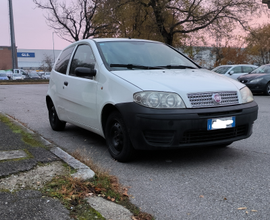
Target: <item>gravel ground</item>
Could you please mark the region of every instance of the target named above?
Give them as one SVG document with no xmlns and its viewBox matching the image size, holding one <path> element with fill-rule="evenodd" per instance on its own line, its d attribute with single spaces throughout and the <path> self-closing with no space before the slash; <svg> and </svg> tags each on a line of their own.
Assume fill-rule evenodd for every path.
<svg viewBox="0 0 270 220">
<path fill-rule="evenodd" d="M 10 177 L 0 179 L 0 189 L 4 189 L 12 191 L 16 190 L 25 189 L 39 189 L 43 187 L 45 183 L 51 180 L 54 176 L 59 175 L 67 175 L 68 173 L 68 169 L 63 166 L 63 162 L 58 161 L 40 166 L 39 165 L 33 169 L 29 171 L 20 173 L 15 175 L 14 174 L 9 176 Z"/>
</svg>

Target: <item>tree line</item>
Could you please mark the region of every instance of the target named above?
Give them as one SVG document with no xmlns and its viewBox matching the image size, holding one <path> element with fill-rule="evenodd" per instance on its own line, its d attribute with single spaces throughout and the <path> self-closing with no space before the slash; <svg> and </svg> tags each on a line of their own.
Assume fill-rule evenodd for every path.
<svg viewBox="0 0 270 220">
<path fill-rule="evenodd" d="M 237 28 L 241 29 L 249 35 L 245 39 L 244 45 L 248 47 L 248 52 L 252 54 L 260 53 L 263 57 L 261 57 L 260 62 L 268 62 L 267 54 L 270 50 L 266 47 L 262 50 L 259 45 L 266 39 L 258 38 L 258 31 L 266 27 L 261 27 L 253 29 L 249 28 L 249 20 L 258 16 L 263 13 L 265 14 L 269 13 L 267 6 L 263 5 L 261 0 L 71 0 L 67 1 L 61 0 L 32 0 L 37 7 L 46 11 L 45 17 L 48 24 L 60 38 L 64 39 L 71 42 L 94 37 L 124 37 L 148 39 L 160 41 L 175 47 L 180 47 L 189 45 L 204 46 L 213 44 L 218 39 L 220 43 L 224 39 L 231 39 L 233 30 Z M 232 53 L 232 48 L 227 41 L 223 51 L 215 51 L 222 56 L 217 59 L 217 64 L 227 61 L 224 57 L 226 53 Z M 244 60 L 243 50 L 238 47 L 238 51 L 234 51 L 240 63 Z"/>
</svg>

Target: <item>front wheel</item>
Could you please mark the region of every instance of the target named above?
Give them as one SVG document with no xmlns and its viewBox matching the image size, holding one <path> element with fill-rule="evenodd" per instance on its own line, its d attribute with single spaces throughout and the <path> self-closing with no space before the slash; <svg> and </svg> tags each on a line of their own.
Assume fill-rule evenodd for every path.
<svg viewBox="0 0 270 220">
<path fill-rule="evenodd" d="M 268 82 L 266 86 L 265 92 L 264 93 L 269 96 L 270 96 L 270 82 Z"/>
<path fill-rule="evenodd" d="M 108 146 L 109 152 L 114 159 L 120 162 L 126 162 L 130 160 L 134 154 L 134 148 L 133 148 L 128 135 L 124 122 L 120 113 L 118 112 L 113 112 L 109 117 L 106 124 L 105 131 L 106 141 Z"/>
<path fill-rule="evenodd" d="M 57 131 L 61 131 L 65 129 L 66 122 L 62 121 L 59 119 L 54 105 L 52 103 L 51 106 L 49 108 L 49 118 L 50 124 L 53 130 Z"/>
</svg>

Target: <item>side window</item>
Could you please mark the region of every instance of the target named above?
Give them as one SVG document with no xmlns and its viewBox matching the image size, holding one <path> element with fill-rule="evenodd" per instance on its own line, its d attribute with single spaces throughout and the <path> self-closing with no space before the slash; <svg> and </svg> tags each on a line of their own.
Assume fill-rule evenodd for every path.
<svg viewBox="0 0 270 220">
<path fill-rule="evenodd" d="M 232 74 L 241 73 L 242 73 L 241 66 L 236 66 L 238 67 L 235 67 L 231 70 L 235 72 Z"/>
<path fill-rule="evenodd" d="M 243 66 L 243 71 L 244 73 L 248 73 L 252 71 L 254 68 L 246 66 Z"/>
<path fill-rule="evenodd" d="M 70 47 L 64 50 L 61 54 L 56 63 L 55 69 L 58 73 L 59 72 L 63 74 L 66 74 L 66 72 L 69 61 L 70 58 L 74 48 L 74 46 L 72 47 Z"/>
<path fill-rule="evenodd" d="M 89 68 L 94 69 L 95 63 L 95 59 L 92 51 L 90 47 L 91 46 L 85 45 L 82 45 L 78 46 L 74 56 L 72 60 L 72 61 L 70 69 L 69 75 L 76 76 L 75 73 L 75 69 L 78 67 L 85 67 Z"/>
</svg>

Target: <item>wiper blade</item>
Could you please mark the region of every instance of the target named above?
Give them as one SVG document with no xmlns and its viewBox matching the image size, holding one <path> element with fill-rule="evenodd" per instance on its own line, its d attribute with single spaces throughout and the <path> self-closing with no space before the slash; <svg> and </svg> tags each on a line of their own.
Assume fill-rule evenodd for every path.
<svg viewBox="0 0 270 220">
<path fill-rule="evenodd" d="M 126 67 L 128 69 L 164 69 L 163 67 L 155 66 L 145 66 L 141 65 L 129 64 L 110 64 L 110 67 Z"/>
<path fill-rule="evenodd" d="M 160 66 L 161 68 L 174 69 L 197 69 L 195 67 L 183 65 L 168 65 L 166 66 Z"/>
</svg>

